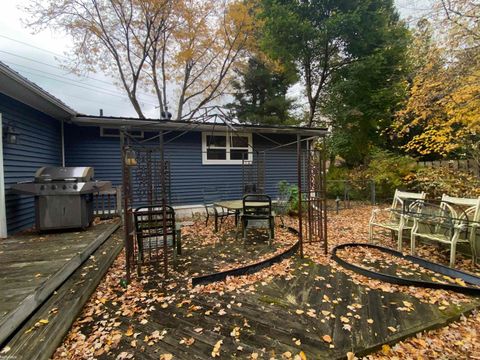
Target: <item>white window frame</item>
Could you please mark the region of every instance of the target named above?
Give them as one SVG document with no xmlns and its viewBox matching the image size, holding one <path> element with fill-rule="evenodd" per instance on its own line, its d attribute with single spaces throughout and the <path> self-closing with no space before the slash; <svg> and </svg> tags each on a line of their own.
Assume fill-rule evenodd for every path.
<svg viewBox="0 0 480 360">
<path fill-rule="evenodd" d="M 233 136 L 238 136 L 247 137 L 248 141 L 248 156 L 246 161 L 244 161 L 244 164 L 251 164 L 253 160 L 253 154 L 252 150 L 253 146 L 252 137 L 252 133 L 238 133 L 216 132 L 202 132 L 202 165 L 242 165 L 242 160 L 230 160 L 230 151 L 237 149 L 245 149 L 247 148 L 232 147 L 230 143 Z M 224 161 L 223 159 L 219 160 L 207 159 L 207 136 L 226 136 L 226 158 Z"/>
<path fill-rule="evenodd" d="M 119 138 L 120 136 L 120 129 L 114 128 L 104 127 L 100 127 L 100 136 L 103 137 L 108 137 Z M 133 130 L 133 131 L 141 133 L 138 135 L 134 135 L 130 134 L 131 137 L 136 138 L 144 138 L 144 131 L 140 130 Z M 106 129 L 111 130 L 117 130 L 119 131 L 118 135 L 116 134 L 107 134 L 103 131 Z"/>
</svg>

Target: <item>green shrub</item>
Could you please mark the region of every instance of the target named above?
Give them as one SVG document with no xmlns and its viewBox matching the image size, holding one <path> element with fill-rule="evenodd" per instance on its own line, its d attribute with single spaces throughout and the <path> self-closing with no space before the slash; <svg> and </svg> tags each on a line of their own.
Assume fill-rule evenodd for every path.
<svg viewBox="0 0 480 360">
<path fill-rule="evenodd" d="M 278 189 L 279 195 L 290 195 L 289 205 L 288 206 L 287 213 L 294 214 L 298 214 L 298 210 L 299 206 L 298 201 L 298 196 L 299 190 L 297 185 L 293 185 L 289 183 L 285 180 L 283 180 L 278 183 Z"/>
<path fill-rule="evenodd" d="M 376 197 L 379 199 L 385 199 L 392 198 L 394 193 L 395 189 L 400 188 L 398 189 L 406 188 L 406 180 L 410 177 L 414 175 L 417 168 L 416 162 L 412 157 L 398 155 L 386 150 L 375 149 L 371 154 L 369 163 L 366 172 L 367 177 L 376 182 L 375 183 Z"/>
<path fill-rule="evenodd" d="M 437 168 L 421 168 L 414 174 L 406 178 L 409 189 L 418 192 L 425 191 L 429 198 L 441 198 L 442 194 L 447 194 L 451 196 L 464 197 L 476 197 L 480 196 L 480 179 L 477 177 L 467 172 L 445 167 L 439 167 Z"/>
<path fill-rule="evenodd" d="M 327 174 L 327 187 L 326 185 L 327 198 L 334 199 L 338 197 L 343 198 L 344 194 L 345 185 L 344 181 L 349 180 L 350 169 L 343 167 L 331 167 Z"/>
</svg>

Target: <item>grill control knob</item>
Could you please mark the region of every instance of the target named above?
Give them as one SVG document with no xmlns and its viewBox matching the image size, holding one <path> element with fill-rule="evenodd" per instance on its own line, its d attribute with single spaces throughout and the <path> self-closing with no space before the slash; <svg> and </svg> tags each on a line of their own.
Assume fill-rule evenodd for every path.
<svg viewBox="0 0 480 360">
<path fill-rule="evenodd" d="M 74 190 L 77 190 L 78 187 L 77 184 L 74 184 L 73 187 Z"/>
<path fill-rule="evenodd" d="M 67 185 L 65 183 L 62 187 L 63 190 L 66 190 L 67 189 Z"/>
<path fill-rule="evenodd" d="M 41 185 L 40 188 L 40 190 L 45 190 L 46 188 L 46 186 L 45 185 Z"/>
<path fill-rule="evenodd" d="M 52 190 L 56 190 L 57 189 L 57 185 L 52 185 L 51 188 Z"/>
</svg>

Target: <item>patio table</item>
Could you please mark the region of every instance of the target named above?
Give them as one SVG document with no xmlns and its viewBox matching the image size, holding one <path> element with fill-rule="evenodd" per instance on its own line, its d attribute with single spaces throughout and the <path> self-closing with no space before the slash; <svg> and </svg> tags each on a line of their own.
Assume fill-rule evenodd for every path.
<svg viewBox="0 0 480 360">
<path fill-rule="evenodd" d="M 235 211 L 235 226 L 237 226 L 238 220 L 238 219 L 240 212 L 243 208 L 243 202 L 242 198 L 237 200 L 227 200 L 215 202 L 214 205 L 215 206 L 221 207 L 226 209 Z M 269 204 L 266 202 L 264 203 L 255 203 L 255 206 L 261 207 L 266 206 Z M 218 230 L 218 225 L 219 224 L 215 223 L 215 232 L 219 231 Z M 277 200 L 272 200 L 272 204 L 276 204 Z"/>
</svg>

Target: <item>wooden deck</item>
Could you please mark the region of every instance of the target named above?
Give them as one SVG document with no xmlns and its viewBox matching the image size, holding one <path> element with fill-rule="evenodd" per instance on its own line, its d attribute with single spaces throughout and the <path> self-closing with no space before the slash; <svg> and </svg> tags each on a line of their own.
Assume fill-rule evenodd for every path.
<svg viewBox="0 0 480 360">
<path fill-rule="evenodd" d="M 112 234 L 119 226 L 118 221 L 91 226 L 87 231 L 46 234 L 41 235 L 33 233 L 16 236 L 0 241 L 0 295 L 0 345 L 30 316 L 30 314 L 37 308 Z"/>
<path fill-rule="evenodd" d="M 30 316 L 28 320 L 15 334 L 4 347 L 9 348 L 8 354 L 10 358 L 30 360 L 45 360 L 49 359 L 71 326 L 86 302 L 101 280 L 123 247 L 123 230 L 119 229 L 102 244 L 97 249 L 55 292 L 47 301 Z"/>
<path fill-rule="evenodd" d="M 69 339 L 81 339 L 81 350 L 93 353 L 79 353 L 75 344 L 66 342 L 57 354 L 59 358 L 80 356 L 107 359 L 129 356 L 135 359 L 157 359 L 163 354 L 172 354 L 174 359 L 212 359 L 212 352 L 217 347 L 220 359 L 292 359 L 302 353 L 309 359 L 344 359 L 349 351 L 359 356 L 365 355 L 387 344 L 392 344 L 423 330 L 442 326 L 480 306 L 480 299 L 472 297 L 461 303 L 450 302 L 443 306 L 429 304 L 405 293 L 374 290 L 355 283 L 348 275 L 328 265 L 321 265 L 307 259 L 289 259 L 291 272 L 277 276 L 271 281 L 260 280 L 236 290 L 197 293 L 188 288 L 188 282 L 192 275 L 224 269 L 227 263 L 246 263 L 275 250 L 262 243 L 244 243 L 240 241 L 229 240 L 213 245 L 199 245 L 198 238 L 186 237 L 177 270 L 166 283 L 156 269 L 143 276 L 143 289 L 129 294 L 112 284 L 107 287 L 117 287 L 111 294 L 102 293 L 103 301 L 93 300 L 87 309 L 95 308 L 97 315 L 86 312 L 75 325 Z M 130 301 L 127 312 L 125 312 L 125 301 Z M 112 330 L 102 335 L 105 327 Z"/>
<path fill-rule="evenodd" d="M 134 359 L 158 359 L 159 354 L 168 353 L 179 359 L 210 359 L 213 347 L 221 340 L 220 358 L 249 358 L 254 352 L 262 359 L 281 358 L 284 353 L 295 355 L 303 351 L 308 359 L 344 359 L 347 352 L 353 352 L 358 356 L 364 355 L 386 344 L 391 344 L 423 330 L 442 326 L 480 305 L 480 301 L 475 299 L 460 306 L 452 305 L 441 311 L 437 306 L 423 303 L 411 296 L 401 293 L 393 293 L 371 290 L 356 284 L 342 272 L 304 260 L 297 259 L 292 266 L 296 269 L 290 278 L 281 277 L 268 284 L 257 283 L 250 289 L 222 294 L 203 294 L 192 297 L 179 298 L 173 303 L 156 307 L 150 314 L 146 323 L 137 322 L 133 323 L 131 318 L 119 316 L 120 330 L 124 333 L 133 332 L 142 334 L 137 340 L 136 347 L 131 346 L 131 337 L 123 336 L 118 348 L 105 355 L 105 360 L 123 351 L 134 355 Z M 118 312 L 116 305 L 106 302 L 107 312 L 113 314 Z M 152 341 L 151 335 L 158 329 L 162 335 Z M 324 340 L 326 335 L 331 338 L 331 342 Z"/>
</svg>

